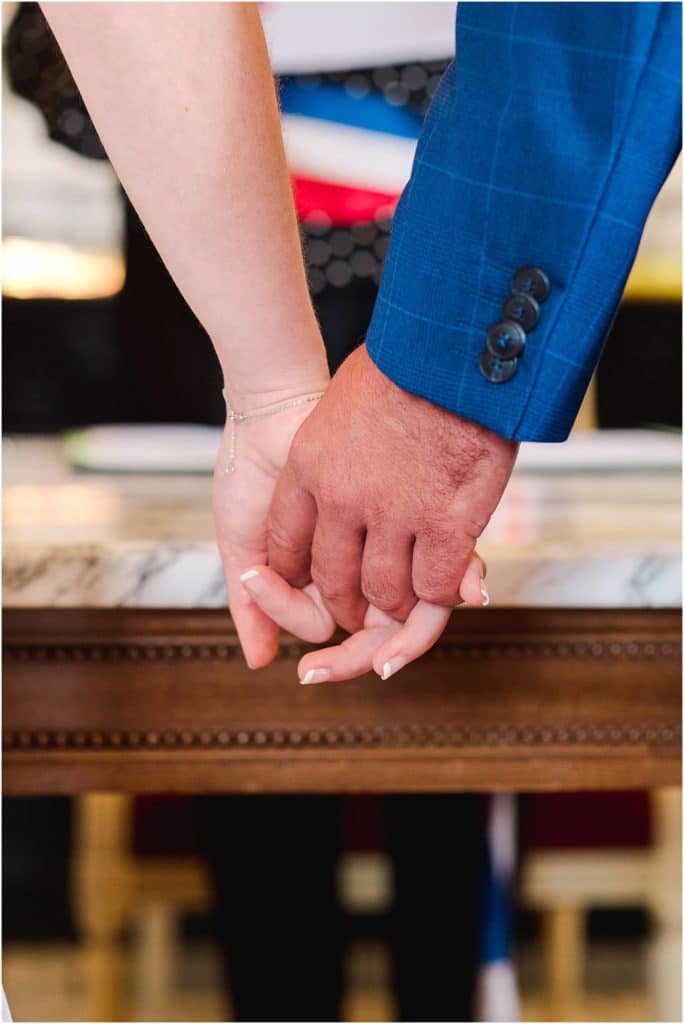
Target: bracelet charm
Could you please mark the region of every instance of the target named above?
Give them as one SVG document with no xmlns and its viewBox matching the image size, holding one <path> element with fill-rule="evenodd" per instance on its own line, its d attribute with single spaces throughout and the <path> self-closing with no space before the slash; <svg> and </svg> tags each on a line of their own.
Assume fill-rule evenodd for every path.
<svg viewBox="0 0 684 1024">
<path fill-rule="evenodd" d="M 263 407 L 243 412 L 233 409 L 229 401 L 225 387 L 222 392 L 226 405 L 227 419 L 230 423 L 228 462 L 224 470 L 227 475 L 235 472 L 236 464 L 236 424 L 249 419 L 258 418 L 276 414 L 285 410 L 320 400 L 324 392 L 298 397 Z"/>
</svg>

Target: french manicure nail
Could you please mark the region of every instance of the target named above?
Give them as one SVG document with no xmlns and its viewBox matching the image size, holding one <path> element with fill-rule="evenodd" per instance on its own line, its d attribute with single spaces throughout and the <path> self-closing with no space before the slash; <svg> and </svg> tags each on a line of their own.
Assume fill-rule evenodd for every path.
<svg viewBox="0 0 684 1024">
<path fill-rule="evenodd" d="M 254 595 L 254 581 L 259 579 L 259 573 L 255 570 L 251 570 L 244 573 L 239 577 L 246 591 L 253 597 Z M 259 592 L 258 587 L 255 593 Z"/>
<path fill-rule="evenodd" d="M 398 656 L 384 663 L 381 677 L 384 681 L 397 672 L 406 665 L 406 659 L 400 656 Z"/>
<path fill-rule="evenodd" d="M 328 681 L 330 677 L 330 671 L 323 668 L 317 669 L 309 669 L 306 673 L 304 677 L 299 680 L 302 685 L 321 683 Z"/>
<path fill-rule="evenodd" d="M 483 581 L 481 584 L 481 594 L 483 598 L 482 607 L 487 607 L 490 602 L 490 598 L 484 583 Z"/>
</svg>

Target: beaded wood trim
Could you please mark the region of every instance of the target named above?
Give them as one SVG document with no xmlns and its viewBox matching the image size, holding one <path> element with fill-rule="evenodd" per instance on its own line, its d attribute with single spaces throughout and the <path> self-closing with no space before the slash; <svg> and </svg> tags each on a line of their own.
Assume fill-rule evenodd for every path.
<svg viewBox="0 0 684 1024">
<path fill-rule="evenodd" d="M 568 748 L 641 746 L 658 747 L 675 747 L 681 742 L 681 726 L 673 723 L 655 723 L 638 725 L 607 722 L 592 725 L 581 723 L 553 724 L 476 724 L 456 727 L 388 725 L 376 726 L 310 727 L 279 729 L 256 728 L 242 729 L 221 728 L 200 730 L 184 729 L 100 731 L 96 730 L 53 731 L 41 730 L 10 730 L 3 734 L 4 751 L 31 750 L 85 750 L 242 749 L 249 748 L 289 750 L 345 748 L 479 748 L 488 747 L 521 748 L 558 746 Z"/>
<path fill-rule="evenodd" d="M 471 660 L 498 658 L 531 659 L 624 659 L 634 661 L 675 660 L 681 658 L 681 644 L 668 641 L 615 640 L 578 642 L 572 641 L 550 642 L 525 639 L 519 642 L 487 640 L 483 642 L 443 638 L 438 645 L 424 655 L 420 661 L 460 658 Z M 24 644 L 10 641 L 5 644 L 4 659 L 11 662 L 108 662 L 157 660 L 166 661 L 223 661 L 242 657 L 238 641 L 230 638 L 221 643 L 129 643 Z M 310 645 L 294 641 L 280 645 L 277 659 L 296 660 L 312 649 Z"/>
</svg>

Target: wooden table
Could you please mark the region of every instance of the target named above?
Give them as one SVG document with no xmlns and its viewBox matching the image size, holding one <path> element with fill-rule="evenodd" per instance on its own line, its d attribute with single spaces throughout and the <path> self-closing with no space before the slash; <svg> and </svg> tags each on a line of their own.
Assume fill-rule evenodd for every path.
<svg viewBox="0 0 684 1024">
<path fill-rule="evenodd" d="M 343 685 L 306 689 L 297 685 L 296 664 L 306 645 L 285 637 L 274 665 L 254 675 L 244 666 L 235 634 L 224 612 L 57 610 L 5 612 L 5 791 L 12 793 L 71 793 L 87 791 L 311 791 L 518 790 L 650 787 L 678 783 L 680 766 L 678 613 L 670 611 L 493 610 L 461 613 L 432 653 L 390 682 L 368 677 Z"/>
<path fill-rule="evenodd" d="M 385 683 L 374 676 L 343 684 L 301 688 L 295 666 L 307 646 L 286 635 L 274 664 L 254 674 L 245 667 L 225 604 L 209 514 L 209 481 L 202 477 L 103 477 L 74 474 L 64 467 L 56 441 L 8 441 L 5 452 L 4 781 L 5 793 L 158 792 L 521 790 L 654 787 L 680 783 L 679 475 L 676 469 L 557 473 L 521 466 L 481 545 L 489 561 L 493 608 L 457 611 L 446 634 L 430 654 Z"/>
</svg>

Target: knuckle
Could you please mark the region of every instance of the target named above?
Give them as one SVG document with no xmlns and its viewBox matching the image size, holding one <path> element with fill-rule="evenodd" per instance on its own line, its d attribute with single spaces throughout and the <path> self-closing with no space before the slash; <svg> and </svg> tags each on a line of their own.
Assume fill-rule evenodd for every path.
<svg viewBox="0 0 684 1024">
<path fill-rule="evenodd" d="M 388 518 L 388 511 L 386 505 L 374 504 L 370 504 L 365 511 L 365 516 L 366 526 L 369 531 L 381 531 L 387 522 Z"/>
<path fill-rule="evenodd" d="M 460 531 L 467 539 L 473 543 L 477 541 L 487 525 L 490 517 L 477 518 L 470 518 L 459 524 Z"/>
<path fill-rule="evenodd" d="M 319 478 L 316 495 L 316 500 L 319 508 L 324 508 L 331 516 L 344 517 L 353 506 L 353 502 L 344 482 L 339 476 L 333 479 Z"/>
<path fill-rule="evenodd" d="M 346 601 L 353 595 L 353 587 L 343 579 L 334 576 L 319 567 L 312 567 L 311 577 L 322 597 L 326 600 L 332 603 Z"/>
<path fill-rule="evenodd" d="M 376 608 L 389 614 L 403 610 L 407 596 L 399 585 L 394 582 L 363 578 L 362 587 L 362 592 L 367 601 Z"/>
<path fill-rule="evenodd" d="M 288 555 L 297 556 L 305 554 L 305 547 L 296 541 L 292 534 L 278 516 L 269 515 L 267 522 L 267 527 L 269 543 L 283 553 Z"/>
<path fill-rule="evenodd" d="M 430 603 L 444 605 L 453 605 L 458 599 L 459 595 L 460 577 L 453 567 L 447 564 L 438 564 L 425 569 L 419 573 L 414 585 L 415 592 L 419 598 Z"/>
<path fill-rule="evenodd" d="M 448 584 L 445 582 L 440 584 L 438 581 L 430 580 L 431 581 L 415 584 L 415 591 L 418 596 L 422 600 L 432 604 L 444 606 L 454 606 L 459 599 L 459 594 L 458 585 L 453 583 Z"/>
</svg>

